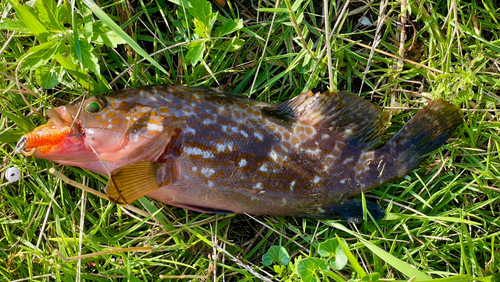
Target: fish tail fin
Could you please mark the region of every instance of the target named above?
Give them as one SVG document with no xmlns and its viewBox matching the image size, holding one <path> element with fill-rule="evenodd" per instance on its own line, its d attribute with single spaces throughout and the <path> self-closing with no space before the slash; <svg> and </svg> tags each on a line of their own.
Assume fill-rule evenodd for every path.
<svg viewBox="0 0 500 282">
<path fill-rule="evenodd" d="M 448 103 L 441 98 L 430 103 L 425 107 L 416 115 L 392 138 L 381 148 L 384 153 L 391 157 L 397 162 L 399 173 L 398 178 L 406 174 L 417 166 L 425 156 L 440 147 L 452 134 L 459 125 L 463 123 L 463 116 L 459 107 Z"/>
</svg>

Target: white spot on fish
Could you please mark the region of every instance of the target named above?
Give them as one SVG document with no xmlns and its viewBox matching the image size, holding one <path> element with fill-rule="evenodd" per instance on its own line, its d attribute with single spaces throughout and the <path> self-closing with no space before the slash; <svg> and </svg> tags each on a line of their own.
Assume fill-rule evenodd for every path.
<svg viewBox="0 0 500 282">
<path fill-rule="evenodd" d="M 286 198 L 282 198 L 282 202 L 283 204 L 287 204 L 287 202 Z"/>
<path fill-rule="evenodd" d="M 346 158 L 343 162 L 343 164 L 346 164 L 353 161 L 355 159 L 352 157 L 348 158 Z"/>
<path fill-rule="evenodd" d="M 202 154 L 202 150 L 200 148 L 194 147 L 184 147 L 183 150 L 183 152 L 189 155 L 200 155 Z"/>
<path fill-rule="evenodd" d="M 216 123 L 215 122 L 209 119 L 205 119 L 203 122 L 203 124 L 207 125 L 212 124 Z"/>
<path fill-rule="evenodd" d="M 196 131 L 190 127 L 186 125 L 185 130 L 184 129 L 185 133 L 189 133 L 193 135 L 197 134 L 196 133 Z"/>
<path fill-rule="evenodd" d="M 219 152 L 223 152 L 227 150 L 230 152 L 233 150 L 233 143 L 231 142 L 227 143 L 217 143 L 216 145 L 218 153 Z"/>
<path fill-rule="evenodd" d="M 277 155 L 275 151 L 273 149 L 270 154 L 270 157 L 274 160 L 272 161 L 276 161 L 278 156 Z"/>
<path fill-rule="evenodd" d="M 252 188 L 257 189 L 261 189 L 262 187 L 262 183 L 258 182 L 260 183 L 258 183 Z"/>
<path fill-rule="evenodd" d="M 362 153 L 360 157 L 361 161 L 362 160 L 370 161 L 373 160 L 375 156 L 375 152 L 373 151 L 369 151 Z"/>
<path fill-rule="evenodd" d="M 281 148 L 283 151 L 288 153 L 289 150 L 285 147 L 286 146 L 281 145 Z M 285 154 L 285 159 L 282 160 L 285 160 L 286 159 L 286 155 Z"/>
<path fill-rule="evenodd" d="M 155 130 L 160 132 L 163 131 L 164 127 L 162 125 L 158 125 L 153 123 L 148 123 L 147 127 L 148 131 L 152 131 Z"/>
<path fill-rule="evenodd" d="M 243 130 L 240 130 L 240 133 L 246 138 L 248 138 L 248 134 Z"/>
<path fill-rule="evenodd" d="M 343 179 L 339 181 L 341 184 L 345 184 L 346 180 L 347 179 Z"/>
<path fill-rule="evenodd" d="M 254 132 L 254 136 L 256 137 L 261 141 L 263 141 L 263 136 L 258 132 Z"/>
<path fill-rule="evenodd" d="M 208 181 L 208 187 L 213 187 L 214 185 L 215 184 L 211 181 Z"/>
<path fill-rule="evenodd" d="M 341 151 L 338 144 L 340 143 L 336 142 L 335 141 L 334 151 L 341 153 Z"/>
<path fill-rule="evenodd" d="M 113 127 L 113 125 L 111 123 L 107 125 L 108 130 L 109 129 Z"/>
<path fill-rule="evenodd" d="M 259 169 L 261 171 L 267 171 L 267 164 L 263 164 Z"/>
<path fill-rule="evenodd" d="M 209 151 L 204 151 L 199 148 L 195 147 L 184 147 L 183 152 L 189 155 L 199 155 L 203 157 L 204 158 L 211 158 L 215 155 Z"/>
<path fill-rule="evenodd" d="M 203 158 L 212 158 L 215 156 L 209 151 L 202 151 L 203 153 Z"/>
<path fill-rule="evenodd" d="M 192 171 L 195 172 L 197 171 L 197 167 L 192 167 Z"/>
<path fill-rule="evenodd" d="M 323 213 L 326 211 L 322 208 L 320 207 L 317 208 L 318 212 Z"/>
<path fill-rule="evenodd" d="M 315 150 L 313 150 L 307 149 L 306 152 L 307 153 L 311 155 L 317 155 L 321 153 L 322 151 L 318 148 Z"/>
<path fill-rule="evenodd" d="M 211 168 L 202 168 L 201 170 L 202 174 L 206 176 L 208 178 L 216 172 Z"/>
<path fill-rule="evenodd" d="M 318 183 L 321 179 L 320 177 L 316 176 L 315 177 L 313 181 L 314 183 Z"/>
<path fill-rule="evenodd" d="M 226 146 L 227 145 L 218 143 L 216 144 L 217 150 L 218 152 L 222 152 L 225 151 Z"/>
<path fill-rule="evenodd" d="M 239 167 L 243 167 L 246 166 L 247 162 L 245 159 L 241 159 L 239 163 L 238 162 Z"/>
<path fill-rule="evenodd" d="M 345 135 L 350 136 L 351 135 L 353 131 L 350 129 L 346 129 L 344 132 Z"/>
<path fill-rule="evenodd" d="M 293 188 L 296 182 L 294 181 L 292 181 L 290 185 L 290 191 L 293 191 Z"/>
</svg>

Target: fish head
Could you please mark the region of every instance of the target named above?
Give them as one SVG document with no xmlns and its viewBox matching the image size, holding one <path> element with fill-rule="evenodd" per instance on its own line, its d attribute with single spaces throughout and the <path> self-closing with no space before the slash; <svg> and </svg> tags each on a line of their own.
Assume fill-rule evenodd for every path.
<svg viewBox="0 0 500 282">
<path fill-rule="evenodd" d="M 130 99 L 129 95 L 119 95 L 107 96 L 103 95 L 89 98 L 82 103 L 69 104 L 47 111 L 49 118 L 48 122 L 22 137 L 18 144 L 18 149 L 26 155 L 32 154 L 36 157 L 45 159 L 62 164 L 80 167 L 96 172 L 104 174 L 126 164 L 139 161 L 152 161 L 160 156 L 168 143 L 168 136 L 164 134 L 166 127 L 163 123 L 168 123 L 167 116 L 159 115 L 156 110 L 138 99 L 136 100 Z"/>
</svg>

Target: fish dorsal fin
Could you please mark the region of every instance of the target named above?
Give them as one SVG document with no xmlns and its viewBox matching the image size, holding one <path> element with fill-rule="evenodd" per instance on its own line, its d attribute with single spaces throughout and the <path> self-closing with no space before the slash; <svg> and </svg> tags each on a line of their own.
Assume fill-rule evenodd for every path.
<svg viewBox="0 0 500 282">
<path fill-rule="evenodd" d="M 345 91 L 339 92 L 328 92 L 314 94 L 309 91 L 274 107 L 274 111 L 280 116 L 289 116 L 306 124 L 312 125 L 318 130 L 323 133 L 331 135 L 338 139 L 343 140 L 353 145 L 357 145 L 365 147 L 372 147 L 379 142 L 384 131 L 388 125 L 389 115 L 383 112 L 381 108 L 357 96 Z"/>
<path fill-rule="evenodd" d="M 175 162 L 159 163 L 144 161 L 125 165 L 111 172 L 111 176 L 105 190 L 112 202 L 119 204 L 128 204 L 136 200 L 154 190 L 173 182 L 174 178 L 174 172 L 173 167 Z"/>
</svg>

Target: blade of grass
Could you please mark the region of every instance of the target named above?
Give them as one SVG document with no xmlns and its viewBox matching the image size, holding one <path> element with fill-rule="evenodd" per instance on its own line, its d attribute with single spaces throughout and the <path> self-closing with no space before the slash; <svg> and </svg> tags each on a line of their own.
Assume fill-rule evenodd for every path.
<svg viewBox="0 0 500 282">
<path fill-rule="evenodd" d="M 156 61 L 141 47 L 127 34 L 123 30 L 123 29 L 112 20 L 93 0 L 82 0 L 83 3 L 92 10 L 93 13 L 106 25 L 113 31 L 117 34 L 124 40 L 138 53 L 142 56 L 153 65 L 163 72 L 164 74 L 169 75 L 169 72 L 166 70 Z"/>
<path fill-rule="evenodd" d="M 342 241 L 338 235 L 336 235 L 337 240 L 339 244 L 343 249 L 350 263 L 354 270 L 359 276 L 361 278 L 365 277 L 367 275 L 363 268 L 360 266 L 357 260 L 353 255 L 347 246 L 344 245 Z"/>
<path fill-rule="evenodd" d="M 407 263 L 402 261 L 379 247 L 362 238 L 359 238 L 360 241 L 375 254 L 387 263 L 409 277 L 414 277 L 416 278 L 412 281 L 431 280 L 432 278 L 420 271 L 419 271 Z"/>
<path fill-rule="evenodd" d="M 476 226 L 480 226 L 482 224 L 470 220 L 466 220 L 461 218 L 450 217 L 438 216 L 428 216 L 410 215 L 394 213 L 389 213 L 385 219 L 386 220 L 397 220 L 413 218 L 418 219 L 434 221 L 447 222 L 463 223 Z"/>
</svg>

